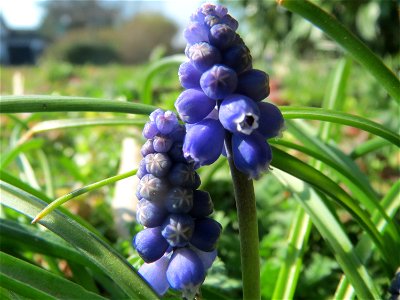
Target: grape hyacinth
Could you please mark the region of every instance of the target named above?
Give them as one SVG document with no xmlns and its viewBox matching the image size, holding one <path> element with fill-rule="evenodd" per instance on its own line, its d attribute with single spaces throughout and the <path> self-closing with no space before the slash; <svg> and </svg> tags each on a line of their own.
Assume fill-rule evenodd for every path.
<svg viewBox="0 0 400 300">
<path fill-rule="evenodd" d="M 141 151 L 143 158 L 139 166 L 137 174 L 140 180 L 136 193 L 139 200 L 137 211 L 137 222 L 146 227 L 133 238 L 133 245 L 145 262 L 138 271 L 159 295 L 163 295 L 170 287 L 182 291 L 184 297 L 189 299 L 194 297 L 205 278 L 206 272 L 216 257 L 216 244 L 221 232 L 221 224 L 208 217 L 213 211 L 213 205 L 209 193 L 197 189 L 200 185 L 200 179 L 192 164 L 184 158 L 182 148 L 185 135 L 185 127 L 179 124 L 176 115 L 172 112 L 159 109 L 150 114 L 150 121 L 144 126 L 143 135 L 148 140 L 142 147 Z"/>
<path fill-rule="evenodd" d="M 269 145 L 265 139 L 279 136 L 284 124 L 282 115 L 278 108 L 272 104 L 261 101 L 269 95 L 269 76 L 264 72 L 253 68 L 250 52 L 237 32 L 238 22 L 228 14 L 228 10 L 224 6 L 209 4 L 204 4 L 190 17 L 190 22 L 184 32 L 187 43 L 185 53 L 189 60 L 181 64 L 178 74 L 181 84 L 185 89 L 178 98 L 175 105 L 180 117 L 186 124 L 187 133 L 183 145 L 184 156 L 198 167 L 211 164 L 217 160 L 220 155 L 225 153 L 224 144 L 225 137 L 232 146 L 232 154 L 234 163 L 237 169 L 246 174 L 251 178 L 259 178 L 262 172 L 268 169 L 272 157 Z"/>
</svg>

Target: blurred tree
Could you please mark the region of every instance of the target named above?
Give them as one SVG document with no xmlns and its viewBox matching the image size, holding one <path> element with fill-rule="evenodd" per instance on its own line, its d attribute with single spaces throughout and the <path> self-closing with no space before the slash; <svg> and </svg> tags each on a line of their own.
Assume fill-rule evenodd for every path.
<svg viewBox="0 0 400 300">
<path fill-rule="evenodd" d="M 117 6 L 109 7 L 111 6 L 103 7 L 100 1 L 94 0 L 75 1 L 61 0 L 56 1 L 48 0 L 41 3 L 46 11 L 40 29 L 41 34 L 50 39 L 55 39 L 60 37 L 68 31 L 85 28 L 100 28 L 109 27 L 113 25 L 120 14 L 120 12 Z"/>
<path fill-rule="evenodd" d="M 140 14 L 135 16 L 130 20 L 123 24 L 121 28 L 118 31 L 118 41 L 119 39 L 118 49 L 122 61 L 126 63 L 137 63 L 142 62 L 148 59 L 153 49 L 159 46 L 165 47 L 168 53 L 172 48 L 171 42 L 177 31 L 176 25 L 170 20 L 159 14 Z"/>
</svg>

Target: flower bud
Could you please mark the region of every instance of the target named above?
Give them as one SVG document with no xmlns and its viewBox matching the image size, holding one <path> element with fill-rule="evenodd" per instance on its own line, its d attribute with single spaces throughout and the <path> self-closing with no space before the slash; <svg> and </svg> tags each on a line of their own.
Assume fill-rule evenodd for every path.
<svg viewBox="0 0 400 300">
<path fill-rule="evenodd" d="M 218 222 L 210 218 L 200 219 L 196 220 L 193 234 L 190 243 L 194 246 L 200 250 L 208 252 L 213 250 L 216 248 L 216 244 L 221 232 L 222 227 Z"/>
<path fill-rule="evenodd" d="M 187 188 L 179 187 L 173 187 L 168 193 L 165 200 L 165 206 L 168 211 L 172 213 L 186 213 L 190 211 L 193 205 L 193 191 Z"/>
<path fill-rule="evenodd" d="M 198 22 L 190 22 L 184 31 L 184 36 L 186 40 L 189 44 L 194 44 L 200 42 L 207 42 L 209 41 L 208 34 L 208 30 L 205 25 Z"/>
<path fill-rule="evenodd" d="M 210 194 L 207 192 L 199 190 L 195 190 L 193 193 L 193 206 L 191 210 L 190 209 L 189 214 L 195 218 L 200 218 L 209 216 L 213 211 L 213 204 L 211 200 Z"/>
<path fill-rule="evenodd" d="M 143 157 L 147 156 L 149 154 L 157 152 L 154 149 L 153 145 L 153 141 L 154 140 L 150 139 L 146 141 L 141 148 L 141 153 Z"/>
<path fill-rule="evenodd" d="M 211 44 L 222 50 L 226 49 L 232 46 L 235 40 L 236 33 L 235 32 L 232 28 L 225 24 L 217 24 L 213 26 L 212 26 L 210 30 L 209 39 Z"/>
<path fill-rule="evenodd" d="M 154 137 L 153 142 L 153 147 L 156 152 L 163 152 L 161 153 L 167 152 L 171 149 L 173 142 L 173 141 L 170 137 L 166 136 L 158 135 Z"/>
<path fill-rule="evenodd" d="M 151 122 L 147 122 L 145 125 L 142 133 L 145 138 L 147 139 L 151 139 L 155 137 L 159 132 L 155 123 L 156 122 L 149 121 Z"/>
<path fill-rule="evenodd" d="M 154 228 L 147 228 L 139 232 L 135 237 L 133 241 L 134 248 L 136 249 L 143 260 L 148 263 L 153 262 L 161 258 L 167 249 L 169 245 L 168 243 L 161 234 L 161 227 L 156 227 Z"/>
<path fill-rule="evenodd" d="M 249 49 L 243 44 L 235 44 L 230 48 L 226 50 L 223 54 L 222 60 L 222 64 L 223 64 L 231 68 L 237 72 L 237 74 L 241 74 L 243 72 L 252 68 L 252 57 L 251 57 Z"/>
<path fill-rule="evenodd" d="M 200 78 L 202 74 L 200 71 L 195 68 L 191 62 L 185 62 L 180 65 L 178 72 L 180 82 L 183 87 L 187 89 L 198 88 L 200 88 Z"/>
<path fill-rule="evenodd" d="M 188 57 L 196 68 L 200 71 L 203 72 L 211 68 L 215 64 L 219 63 L 221 58 L 219 50 L 215 47 L 205 42 L 203 42 L 194 44 L 188 49 L 187 53 Z"/>
<path fill-rule="evenodd" d="M 189 123 L 196 123 L 202 120 L 213 110 L 216 105 L 216 101 L 210 98 L 200 90 L 193 89 L 189 89 L 182 92 L 175 102 L 175 106 L 178 112 L 180 117 L 184 122 Z"/>
<path fill-rule="evenodd" d="M 170 214 L 165 221 L 162 228 L 162 235 L 168 242 L 170 246 L 175 247 L 182 247 L 186 246 L 192 236 L 193 231 L 194 227 L 194 221 L 189 215 L 185 214 Z"/>
<path fill-rule="evenodd" d="M 163 153 L 156 153 L 152 154 L 149 154 L 144 158 L 146 166 L 146 172 L 155 175 L 153 176 L 160 177 L 158 178 L 163 177 L 167 175 L 170 169 L 172 164 L 170 159 L 168 155 Z"/>
<path fill-rule="evenodd" d="M 158 204 L 153 202 L 146 199 L 141 199 L 138 204 L 136 216 L 137 221 L 144 226 L 152 228 L 153 227 L 161 226 L 163 223 L 167 215 L 167 212 L 163 205 Z"/>
<path fill-rule="evenodd" d="M 220 122 L 216 120 L 207 118 L 193 125 L 188 129 L 183 146 L 184 157 L 190 161 L 193 161 L 196 168 L 205 165 L 211 164 L 218 159 L 221 153 L 224 142 L 224 130 Z"/>
<path fill-rule="evenodd" d="M 262 135 L 267 139 L 280 136 L 282 131 L 284 127 L 284 119 L 281 112 L 278 107 L 270 103 L 266 102 L 259 102 L 258 105 L 260 112 L 259 126 L 257 130 Z"/>
<path fill-rule="evenodd" d="M 157 116 L 156 121 L 156 125 L 158 130 L 161 134 L 166 135 L 172 132 L 178 124 L 178 120 L 175 114 L 171 111 L 167 111 L 163 114 L 161 114 Z"/>
<path fill-rule="evenodd" d="M 238 83 L 236 93 L 244 95 L 256 101 L 261 101 L 267 97 L 268 97 L 270 91 L 269 84 L 269 79 L 268 75 L 264 72 L 256 69 L 252 69 L 242 73 L 238 78 Z"/>
<path fill-rule="evenodd" d="M 216 65 L 209 69 L 208 71 L 204 72 L 200 79 L 200 85 L 205 94 L 209 97 L 216 100 L 224 98 L 230 94 L 236 89 L 237 83 L 237 76 L 235 71 L 225 66 L 221 65 Z"/>
<path fill-rule="evenodd" d="M 145 198 L 151 201 L 160 201 L 165 195 L 166 190 L 167 192 L 168 187 L 168 183 L 164 180 L 157 177 L 151 174 L 146 174 L 140 181 L 140 193 L 141 197 Z"/>
<path fill-rule="evenodd" d="M 170 183 L 175 186 L 180 186 L 184 187 L 193 188 L 195 182 L 194 174 L 194 170 L 192 166 L 186 163 L 178 163 L 174 165 L 169 173 L 168 178 Z"/>
</svg>

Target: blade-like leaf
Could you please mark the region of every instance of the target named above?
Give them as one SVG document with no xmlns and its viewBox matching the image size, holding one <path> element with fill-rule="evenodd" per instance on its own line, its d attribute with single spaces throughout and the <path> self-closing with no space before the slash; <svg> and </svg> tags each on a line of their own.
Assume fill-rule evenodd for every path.
<svg viewBox="0 0 400 300">
<path fill-rule="evenodd" d="M 31 95 L 29 96 L 2 96 L 0 103 L 0 112 L 3 113 L 39 112 L 58 112 L 81 111 L 111 112 L 148 115 L 157 108 L 156 107 L 148 105 L 137 103 L 110 100 L 94 98 L 80 97 L 55 96 L 41 95 Z"/>
<path fill-rule="evenodd" d="M 336 201 L 340 205 L 345 208 L 368 234 L 380 251 L 382 256 L 385 267 L 389 270 L 393 269 L 393 266 L 389 264 L 391 260 L 388 250 L 386 249 L 382 238 L 368 216 L 343 189 L 329 178 L 305 163 L 275 147 L 273 147 L 273 158 L 272 165 L 308 183 L 322 191 Z"/>
<path fill-rule="evenodd" d="M 113 249 L 99 239 L 92 233 L 58 211 L 54 211 L 42 219 L 40 223 L 61 237 L 68 242 L 94 263 L 118 285 L 126 294 L 129 298 L 153 299 L 157 299 L 157 296 L 135 271 L 131 265 Z M 7 183 L 0 181 L 0 186 L 2 194 L 2 204 L 33 218 L 46 204 L 36 197 L 21 190 Z"/>
<path fill-rule="evenodd" d="M 287 9 L 298 14 L 309 21 L 320 29 L 341 46 L 369 72 L 375 77 L 378 83 L 382 85 L 391 96 L 398 102 L 400 102 L 400 82 L 394 73 L 388 68 L 385 65 L 380 58 L 375 55 L 364 43 L 341 24 L 336 18 L 326 12 L 316 5 L 306 0 L 277 0 L 278 3 Z"/>
<path fill-rule="evenodd" d="M 325 121 L 346 125 L 358 128 L 376 135 L 381 137 L 387 140 L 395 145 L 400 146 L 400 136 L 394 132 L 377 123 L 365 118 L 341 112 L 319 108 L 303 107 L 297 107 L 281 106 L 280 108 L 285 119 L 307 119 Z"/>
<path fill-rule="evenodd" d="M 19 282 L 36 289 L 51 297 L 58 299 L 105 299 L 104 297 L 88 291 L 82 287 L 64 278 L 47 271 L 22 260 L 16 258 L 3 252 L 0 252 L 0 259 L 1 263 L 0 268 L 0 273 L 11 280 Z M 20 292 L 21 288 L 14 292 Z"/>
<path fill-rule="evenodd" d="M 171 56 L 165 57 L 157 61 L 150 66 L 145 77 L 142 94 L 142 102 L 146 104 L 152 104 L 152 83 L 153 79 L 156 75 L 164 70 L 172 67 L 176 68 L 182 63 L 187 60 L 186 55 L 175 55 Z"/>
<path fill-rule="evenodd" d="M 292 176 L 285 172 L 275 169 L 272 172 L 279 180 L 293 192 L 293 196 L 297 199 L 299 203 L 305 210 L 320 233 L 331 247 L 336 258 L 339 264 L 355 288 L 358 295 L 361 299 L 379 299 L 379 294 L 365 267 L 361 264 L 360 260 L 355 254 L 353 246 L 350 241 L 343 228 L 335 216 L 329 208 L 315 191 L 300 180 Z"/>
</svg>

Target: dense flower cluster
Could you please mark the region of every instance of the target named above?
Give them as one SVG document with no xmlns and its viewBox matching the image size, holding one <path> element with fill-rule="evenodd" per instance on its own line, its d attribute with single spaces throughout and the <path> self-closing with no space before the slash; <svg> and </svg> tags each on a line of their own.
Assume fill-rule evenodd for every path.
<svg viewBox="0 0 400 300">
<path fill-rule="evenodd" d="M 213 211 L 213 205 L 208 193 L 197 189 L 200 184 L 200 179 L 192 164 L 187 162 L 183 155 L 182 146 L 185 135 L 185 127 L 179 124 L 176 116 L 173 112 L 157 109 L 151 115 L 143 130 L 143 136 L 148 139 L 141 149 L 142 158 L 137 175 L 140 180 L 137 189 L 137 196 L 139 200 L 137 211 L 137 221 L 146 227 L 134 237 L 133 244 L 136 249 L 145 262 L 138 271 L 160 295 L 164 294 L 169 287 L 182 291 L 188 299 L 194 295 L 205 278 L 206 270 L 210 267 L 216 256 L 216 244 L 222 228 L 219 223 L 208 217 Z"/>
<path fill-rule="evenodd" d="M 187 133 L 183 147 L 184 154 L 186 158 L 193 161 L 196 167 L 213 163 L 223 152 L 226 131 L 231 139 L 234 163 L 239 170 L 249 175 L 250 178 L 258 178 L 261 172 L 267 169 L 271 160 L 271 150 L 266 139 L 278 136 L 284 124 L 282 115 L 277 107 L 269 103 L 260 102 L 269 95 L 269 79 L 267 74 L 261 70 L 253 69 L 250 52 L 237 32 L 238 22 L 227 13 L 227 9 L 221 5 L 204 4 L 191 16 L 191 20 L 184 33 L 186 39 L 188 43 L 185 52 L 189 60 L 181 65 L 179 69 L 179 77 L 181 84 L 185 89 L 177 99 L 175 106 L 182 120 L 186 123 Z"/>
</svg>

